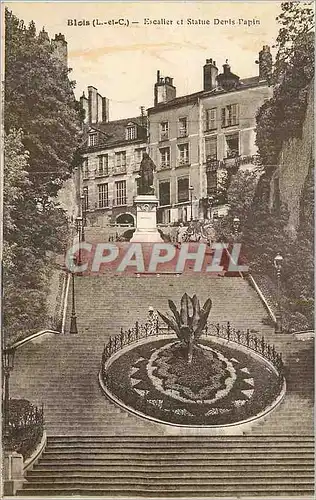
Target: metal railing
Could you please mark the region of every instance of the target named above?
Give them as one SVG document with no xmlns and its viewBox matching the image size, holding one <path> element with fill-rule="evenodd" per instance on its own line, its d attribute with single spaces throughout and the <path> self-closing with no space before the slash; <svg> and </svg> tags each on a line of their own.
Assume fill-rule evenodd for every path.
<svg viewBox="0 0 316 500">
<path fill-rule="evenodd" d="M 242 166 L 240 165 L 252 164 L 257 166 L 261 164 L 259 155 L 250 155 L 246 156 L 237 156 L 229 158 L 224 158 L 223 160 L 219 160 L 209 157 L 206 158 L 206 171 L 215 171 L 219 168 L 232 168 Z"/>
<path fill-rule="evenodd" d="M 231 326 L 230 322 L 223 324 L 208 323 L 203 333 L 204 336 L 209 337 L 213 336 L 227 340 L 238 344 L 244 346 L 260 355 L 272 363 L 279 375 L 280 381 L 283 381 L 284 375 L 284 365 L 282 355 L 276 352 L 274 344 L 270 345 L 262 335 L 260 338 L 250 333 L 250 330 L 242 331 Z M 123 348 L 142 339 L 147 337 L 168 334 L 173 332 L 166 326 L 161 324 L 158 319 L 141 325 L 136 321 L 135 326 L 125 331 L 122 328 L 120 334 L 110 337 L 108 343 L 105 344 L 102 356 L 102 372 L 105 376 L 105 363 L 111 356 Z"/>
</svg>

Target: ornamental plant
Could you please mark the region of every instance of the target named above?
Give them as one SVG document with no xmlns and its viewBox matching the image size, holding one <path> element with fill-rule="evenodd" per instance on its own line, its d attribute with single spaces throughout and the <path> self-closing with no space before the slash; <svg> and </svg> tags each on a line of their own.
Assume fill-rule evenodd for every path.
<svg viewBox="0 0 316 500">
<path fill-rule="evenodd" d="M 202 333 L 205 326 L 212 306 L 212 302 L 210 298 L 207 299 L 203 307 L 201 309 L 199 300 L 196 295 L 190 296 L 186 293 L 184 293 L 181 299 L 181 306 L 179 312 L 173 300 L 168 300 L 168 304 L 173 316 L 167 313 L 163 314 L 158 311 L 158 313 L 163 320 L 175 333 L 186 349 L 188 363 L 192 363 L 193 349 L 193 344 L 197 342 Z"/>
</svg>

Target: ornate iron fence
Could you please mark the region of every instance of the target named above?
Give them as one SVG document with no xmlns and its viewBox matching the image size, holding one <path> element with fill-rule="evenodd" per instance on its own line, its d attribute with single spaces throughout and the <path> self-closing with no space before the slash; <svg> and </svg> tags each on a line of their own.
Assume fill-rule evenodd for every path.
<svg viewBox="0 0 316 500">
<path fill-rule="evenodd" d="M 262 335 L 260 338 L 255 335 L 251 334 L 249 329 L 243 331 L 232 327 L 229 321 L 225 325 L 210 323 L 209 322 L 204 332 L 204 336 L 213 336 L 222 338 L 228 341 L 232 341 L 240 345 L 242 345 L 256 352 L 272 363 L 277 370 L 282 379 L 284 375 L 284 365 L 282 355 L 276 352 L 274 344 L 270 345 Z"/>
<path fill-rule="evenodd" d="M 207 337 L 215 336 L 226 340 L 231 341 L 248 348 L 259 354 L 266 359 L 271 362 L 278 372 L 281 381 L 284 377 L 284 365 L 282 355 L 276 352 L 275 346 L 268 343 L 263 335 L 260 338 L 250 333 L 249 329 L 244 331 L 231 327 L 230 321 L 224 324 L 208 323 L 203 333 Z M 105 344 L 102 356 L 102 369 L 103 375 L 105 375 L 104 368 L 105 362 L 114 354 L 123 348 L 144 338 L 171 333 L 171 330 L 166 326 L 161 324 L 158 318 L 141 326 L 137 321 L 134 327 L 125 331 L 121 328 L 120 334 L 110 337 L 108 343 Z"/>
</svg>

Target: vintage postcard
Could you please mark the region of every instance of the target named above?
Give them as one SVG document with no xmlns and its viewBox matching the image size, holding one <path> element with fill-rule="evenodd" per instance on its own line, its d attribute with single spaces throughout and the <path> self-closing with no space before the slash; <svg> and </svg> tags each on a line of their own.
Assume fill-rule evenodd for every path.
<svg viewBox="0 0 316 500">
<path fill-rule="evenodd" d="M 138 498 L 151 499 L 314 498 L 314 261 L 314 6 L 312 2 L 195 1 L 181 2 L 7 2 L 2 2 L 2 145 L 1 204 L 3 227 L 1 235 L 2 274 L 2 498 Z"/>
</svg>

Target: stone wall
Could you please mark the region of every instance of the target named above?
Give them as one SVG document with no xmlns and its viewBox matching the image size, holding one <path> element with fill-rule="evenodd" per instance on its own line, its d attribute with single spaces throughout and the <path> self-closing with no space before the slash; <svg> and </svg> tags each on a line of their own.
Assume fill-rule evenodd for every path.
<svg viewBox="0 0 316 500">
<path fill-rule="evenodd" d="M 308 102 L 305 119 L 303 125 L 302 134 L 302 138 L 294 138 L 284 142 L 279 160 L 279 165 L 273 175 L 271 180 L 270 201 L 271 206 L 274 204 L 278 196 L 277 189 L 279 190 L 280 201 L 288 206 L 289 213 L 288 232 L 295 239 L 297 229 L 299 224 L 300 202 L 305 180 L 309 170 L 311 155 L 314 159 L 314 81 L 312 81 L 310 87 L 308 97 Z"/>
</svg>

